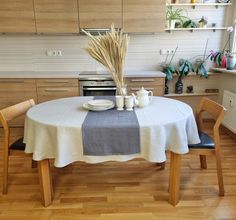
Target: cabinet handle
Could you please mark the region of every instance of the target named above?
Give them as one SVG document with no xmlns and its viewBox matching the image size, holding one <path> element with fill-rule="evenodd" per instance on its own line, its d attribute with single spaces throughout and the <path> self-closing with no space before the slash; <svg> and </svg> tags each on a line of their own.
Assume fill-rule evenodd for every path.
<svg viewBox="0 0 236 220">
<path fill-rule="evenodd" d="M 155 82 L 155 80 L 153 79 L 132 79 L 131 82 Z"/>
<path fill-rule="evenodd" d="M 141 89 L 139 88 L 132 88 L 129 90 L 133 91 L 137 91 Z M 145 87 L 146 90 L 154 90 L 154 88 L 147 88 Z"/>
<path fill-rule="evenodd" d="M 53 88 L 51 89 L 46 89 L 43 91 L 50 92 L 68 92 L 69 90 L 70 89 L 66 89 L 62 88 L 64 89 L 57 88 Z"/>
<path fill-rule="evenodd" d="M 3 79 L 5 80 L 0 80 L 0 83 L 24 83 L 24 80 L 17 80 Z"/>
<path fill-rule="evenodd" d="M 106 88 L 105 87 L 101 88 L 83 88 L 84 91 L 105 91 L 114 90 L 115 92 L 116 88 L 117 87 L 112 88 L 114 87 L 110 87 Z"/>
<path fill-rule="evenodd" d="M 44 82 L 49 83 L 69 83 L 69 81 L 67 80 L 44 80 Z"/>
</svg>

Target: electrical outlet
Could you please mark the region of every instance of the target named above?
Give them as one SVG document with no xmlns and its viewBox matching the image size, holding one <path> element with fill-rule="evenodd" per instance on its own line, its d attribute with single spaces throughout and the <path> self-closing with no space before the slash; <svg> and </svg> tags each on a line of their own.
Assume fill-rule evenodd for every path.
<svg viewBox="0 0 236 220">
<path fill-rule="evenodd" d="M 174 54 L 176 49 L 170 49 L 170 53 L 169 54 L 173 55 Z"/>
<path fill-rule="evenodd" d="M 160 52 L 161 55 L 173 55 L 175 53 L 175 49 L 161 49 Z"/>
<path fill-rule="evenodd" d="M 57 56 L 62 56 L 62 51 L 60 50 L 57 51 Z"/>
<path fill-rule="evenodd" d="M 46 53 L 46 55 L 51 57 L 52 55 L 53 57 L 53 53 L 52 50 L 47 50 Z"/>
<path fill-rule="evenodd" d="M 62 56 L 62 51 L 60 50 L 47 50 L 46 53 L 47 56 L 51 57 L 54 56 L 52 57 Z"/>
<path fill-rule="evenodd" d="M 161 49 L 160 52 L 161 55 L 167 55 L 167 49 Z"/>
</svg>

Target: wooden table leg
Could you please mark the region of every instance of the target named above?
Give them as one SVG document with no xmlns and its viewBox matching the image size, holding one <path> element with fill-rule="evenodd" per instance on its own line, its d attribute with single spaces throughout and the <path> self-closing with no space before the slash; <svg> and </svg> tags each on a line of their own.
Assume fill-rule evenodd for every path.
<svg viewBox="0 0 236 220">
<path fill-rule="evenodd" d="M 42 203 L 45 207 L 49 206 L 52 202 L 53 196 L 52 183 L 51 179 L 50 168 L 49 159 L 45 159 L 45 160 L 38 161 L 38 167 L 39 179 L 41 195 Z"/>
<path fill-rule="evenodd" d="M 175 206 L 176 205 L 177 205 L 179 201 L 179 197 L 180 179 L 181 159 L 181 156 L 182 155 L 171 152 L 170 165 L 170 170 L 169 187 L 169 203 Z"/>
</svg>

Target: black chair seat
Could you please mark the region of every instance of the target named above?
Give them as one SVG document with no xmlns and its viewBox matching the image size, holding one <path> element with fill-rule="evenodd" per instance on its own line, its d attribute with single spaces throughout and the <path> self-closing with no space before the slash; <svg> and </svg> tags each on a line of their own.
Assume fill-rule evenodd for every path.
<svg viewBox="0 0 236 220">
<path fill-rule="evenodd" d="M 25 149 L 25 144 L 23 142 L 23 138 L 21 138 L 19 139 L 12 144 L 10 145 L 9 149 L 14 150 L 19 150 L 24 151 Z"/>
<path fill-rule="evenodd" d="M 188 147 L 192 149 L 214 149 L 215 147 L 214 141 L 213 140 L 210 136 L 203 132 L 199 132 L 199 136 L 201 141 L 199 144 L 189 144 Z"/>
</svg>

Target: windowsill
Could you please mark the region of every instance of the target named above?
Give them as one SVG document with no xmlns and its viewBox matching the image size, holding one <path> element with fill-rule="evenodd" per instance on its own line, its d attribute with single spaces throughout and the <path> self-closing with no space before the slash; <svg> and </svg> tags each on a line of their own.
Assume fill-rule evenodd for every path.
<svg viewBox="0 0 236 220">
<path fill-rule="evenodd" d="M 228 70 L 225 68 L 212 68 L 211 70 L 216 72 L 225 73 L 229 73 L 235 75 L 236 75 L 236 69 L 232 70 Z"/>
</svg>

